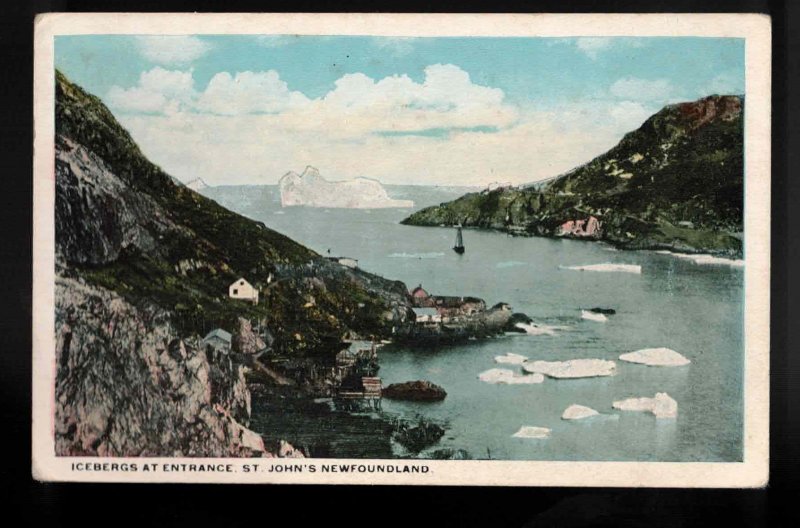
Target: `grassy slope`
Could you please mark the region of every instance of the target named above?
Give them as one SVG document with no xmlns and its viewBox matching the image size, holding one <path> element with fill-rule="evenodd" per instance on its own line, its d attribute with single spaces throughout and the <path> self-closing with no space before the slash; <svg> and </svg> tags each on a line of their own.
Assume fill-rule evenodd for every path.
<svg viewBox="0 0 800 528">
<path fill-rule="evenodd" d="M 67 272 L 76 274 L 88 281 L 118 292 L 134 302 L 153 302 L 172 312 L 176 324 L 185 333 L 201 333 L 206 329 L 218 326 L 231 329 L 238 315 L 267 321 L 276 338 L 276 348 L 288 353 L 324 351 L 334 346 L 349 329 L 365 335 L 386 335 L 390 328 L 382 316 L 388 308 L 389 299 L 400 299 L 406 294 L 404 285 L 328 263 L 310 250 L 265 226 L 230 211 L 174 181 L 161 169 L 146 159 L 130 136 L 98 98 L 87 93 L 56 72 L 56 133 L 85 147 L 103 160 L 110 170 L 132 188 L 153 198 L 167 217 L 182 229 L 160 234 L 158 251 L 144 253 L 134 246 L 125 249 L 113 262 L 92 266 L 67 263 Z M 227 299 L 227 286 L 241 275 L 266 290 L 258 306 Z M 189 259 L 202 262 L 202 266 L 185 274 L 176 271 L 175 264 Z M 267 279 L 270 274 L 279 279 L 267 288 Z"/>
</svg>

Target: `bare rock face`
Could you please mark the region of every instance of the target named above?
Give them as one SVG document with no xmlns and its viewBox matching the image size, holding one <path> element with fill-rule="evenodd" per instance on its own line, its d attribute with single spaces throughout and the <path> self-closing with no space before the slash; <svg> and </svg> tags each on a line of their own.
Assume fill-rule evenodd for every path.
<svg viewBox="0 0 800 528">
<path fill-rule="evenodd" d="M 56 358 L 57 364 L 55 430 L 56 453 L 60 455 L 142 456 L 260 456 L 265 450 L 260 436 L 246 428 L 250 413 L 249 392 L 245 384 L 244 369 L 225 356 L 210 358 L 202 351 L 177 338 L 165 314 L 159 309 L 135 308 L 114 293 L 70 279 L 58 277 L 56 283 Z"/>
<path fill-rule="evenodd" d="M 247 319 L 239 317 L 237 330 L 234 335 L 232 344 L 233 350 L 245 355 L 253 355 L 262 351 L 267 347 L 267 343 L 253 330 L 251 322 Z"/>
<path fill-rule="evenodd" d="M 443 388 L 429 381 L 409 381 L 401 383 L 392 384 L 382 390 L 382 395 L 390 399 L 416 401 L 440 401 L 446 398 L 447 393 Z"/>
</svg>

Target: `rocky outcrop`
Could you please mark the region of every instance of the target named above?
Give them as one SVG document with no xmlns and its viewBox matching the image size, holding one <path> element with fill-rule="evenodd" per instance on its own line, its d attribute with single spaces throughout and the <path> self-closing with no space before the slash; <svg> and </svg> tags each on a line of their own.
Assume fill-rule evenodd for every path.
<svg viewBox="0 0 800 528">
<path fill-rule="evenodd" d="M 113 292 L 74 279 L 56 278 L 56 362 L 57 366 L 55 428 L 56 453 L 62 455 L 142 456 L 257 456 L 266 452 L 260 436 L 246 428 L 250 417 L 250 395 L 245 383 L 243 367 L 226 355 L 211 357 L 194 345 L 180 339 L 169 321 L 168 314 L 156 307 L 135 307 Z"/>
<path fill-rule="evenodd" d="M 444 400 L 447 394 L 443 388 L 429 381 L 411 381 L 389 385 L 382 390 L 382 395 L 387 398 L 396 400 L 419 401 L 439 401 Z"/>
<path fill-rule="evenodd" d="M 742 257 L 742 244 L 739 235 L 743 228 L 743 98 L 738 96 L 712 96 L 696 101 L 667 106 L 652 116 L 638 129 L 625 135 L 615 147 L 585 164 L 546 183 L 467 194 L 456 200 L 419 211 L 404 220 L 404 224 L 430 226 L 459 225 L 501 230 L 515 235 L 534 236 L 556 236 L 605 241 L 623 249 L 665 249 L 685 253 L 708 253 L 728 257 Z"/>
</svg>

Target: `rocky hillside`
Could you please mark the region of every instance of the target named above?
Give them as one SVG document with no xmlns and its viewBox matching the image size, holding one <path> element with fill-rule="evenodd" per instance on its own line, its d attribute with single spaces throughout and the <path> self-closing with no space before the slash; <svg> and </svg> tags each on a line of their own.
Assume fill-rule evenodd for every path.
<svg viewBox="0 0 800 528">
<path fill-rule="evenodd" d="M 467 194 L 457 200 L 421 210 L 402 222 L 411 225 L 461 225 L 503 230 L 522 235 L 563 236 L 604 240 L 627 249 L 671 249 L 684 252 L 705 252 L 741 257 L 742 247 L 740 235 L 743 229 L 743 98 L 736 96 L 712 96 L 697 101 L 670 105 L 649 118 L 639 129 L 629 133 L 611 150 L 545 184 Z"/>
<path fill-rule="evenodd" d="M 59 454 L 220 456 L 264 453 L 260 437 L 246 429 L 250 411 L 243 364 L 234 360 L 251 336 L 240 335 L 250 329 L 250 321 L 272 333 L 276 353 L 296 357 L 333 357 L 343 337 L 386 337 L 405 330 L 410 312 L 405 285 L 333 263 L 261 224 L 237 215 L 179 183 L 145 158 L 138 147 L 98 98 L 86 93 L 57 72 L 56 77 L 56 336 L 57 340 L 56 447 Z M 234 357 L 208 354 L 198 346 L 199 337 L 216 326 L 234 332 Z M 261 290 L 261 303 L 254 305 L 227 298 L 228 285 L 242 276 Z"/>
</svg>

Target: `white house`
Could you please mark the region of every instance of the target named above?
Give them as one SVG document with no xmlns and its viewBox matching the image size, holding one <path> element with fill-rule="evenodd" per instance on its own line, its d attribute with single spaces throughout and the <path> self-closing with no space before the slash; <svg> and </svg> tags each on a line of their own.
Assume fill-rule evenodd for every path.
<svg viewBox="0 0 800 528">
<path fill-rule="evenodd" d="M 229 298 L 248 300 L 258 305 L 259 295 L 259 291 L 243 278 L 240 278 L 229 286 Z"/>
<path fill-rule="evenodd" d="M 435 308 L 425 307 L 413 307 L 412 309 L 416 317 L 415 321 L 418 323 L 438 323 L 442 321 L 442 317 Z"/>
</svg>

